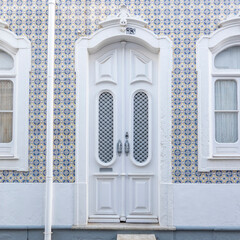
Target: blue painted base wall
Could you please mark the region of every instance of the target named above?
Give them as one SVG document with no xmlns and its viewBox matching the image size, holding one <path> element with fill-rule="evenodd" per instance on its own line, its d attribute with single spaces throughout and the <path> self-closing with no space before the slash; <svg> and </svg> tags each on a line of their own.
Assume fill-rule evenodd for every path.
<svg viewBox="0 0 240 240">
<path fill-rule="evenodd" d="M 240 231 L 215 231 L 211 230 L 195 231 L 194 230 L 184 231 L 179 230 L 175 231 L 116 231 L 106 230 L 102 231 L 92 230 L 83 230 L 57 229 L 53 231 L 52 240 L 116 240 L 117 234 L 155 234 L 157 240 L 240 240 Z M 0 240 L 44 240 L 43 229 L 34 230 L 34 229 L 24 229 L 22 230 L 0 230 Z"/>
</svg>

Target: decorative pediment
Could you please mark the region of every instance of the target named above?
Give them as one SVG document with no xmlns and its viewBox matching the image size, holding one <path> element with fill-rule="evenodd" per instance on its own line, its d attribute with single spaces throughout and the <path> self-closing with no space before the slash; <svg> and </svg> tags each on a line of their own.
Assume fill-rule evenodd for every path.
<svg viewBox="0 0 240 240">
<path fill-rule="evenodd" d="M 224 27 L 231 27 L 236 25 L 240 25 L 240 13 L 236 14 L 238 15 L 229 15 L 226 20 L 221 21 L 218 25 L 219 28 Z"/>
<path fill-rule="evenodd" d="M 18 36 L 13 32 L 9 30 L 9 24 L 0 19 L 0 49 L 4 49 L 4 51 L 12 55 L 15 55 L 19 49 L 22 49 L 31 48 L 31 44 L 29 40 L 26 38 L 22 36 Z"/>
<path fill-rule="evenodd" d="M 125 5 L 122 5 L 120 9 L 120 12 L 116 15 L 111 16 L 113 15 L 107 17 L 107 19 L 99 23 L 100 27 L 104 28 L 110 26 L 119 26 L 121 31 L 123 32 L 128 31 L 129 34 L 134 34 L 134 29 L 130 29 L 127 27 L 132 26 L 146 27 L 148 22 L 143 21 L 141 18 L 130 14 L 128 9 L 127 9 Z"/>
<path fill-rule="evenodd" d="M 1 20 L 0 21 L 0 29 L 3 28 L 8 29 L 9 27 L 9 25 L 5 22 Z"/>
</svg>

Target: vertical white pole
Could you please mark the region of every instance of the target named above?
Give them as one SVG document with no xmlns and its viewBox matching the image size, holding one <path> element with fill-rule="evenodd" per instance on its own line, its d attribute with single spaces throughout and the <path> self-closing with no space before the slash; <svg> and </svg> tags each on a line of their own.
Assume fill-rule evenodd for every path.
<svg viewBox="0 0 240 240">
<path fill-rule="evenodd" d="M 53 118 L 54 82 L 54 46 L 55 24 L 55 0 L 49 0 L 48 3 L 48 65 L 47 88 L 47 130 L 46 153 L 46 192 L 45 197 L 46 195 L 45 202 L 45 223 L 44 240 L 51 240 L 51 236 L 52 232 L 51 233 L 52 223 L 52 215 L 53 193 Z"/>
</svg>

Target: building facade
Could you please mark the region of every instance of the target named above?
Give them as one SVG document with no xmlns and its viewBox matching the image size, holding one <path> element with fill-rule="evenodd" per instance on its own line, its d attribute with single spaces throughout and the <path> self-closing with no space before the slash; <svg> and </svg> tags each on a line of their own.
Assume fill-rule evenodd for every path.
<svg viewBox="0 0 240 240">
<path fill-rule="evenodd" d="M 117 231 L 154 232 L 158 238 L 169 239 L 193 238 L 206 236 L 210 239 L 220 239 L 224 237 L 239 238 L 240 224 L 239 206 L 240 156 L 239 130 L 240 82 L 239 59 L 240 31 L 239 0 L 163 0 L 145 1 L 131 0 L 127 1 L 111 0 L 57 1 L 55 7 L 54 84 L 54 120 L 52 126 L 47 124 L 48 42 L 48 1 L 1 0 L 0 5 L 0 204 L 0 237 L 12 239 L 42 239 L 45 222 L 46 192 L 46 169 L 47 129 L 53 128 L 53 185 L 52 218 L 53 240 L 70 237 L 79 239 L 113 239 Z"/>
</svg>

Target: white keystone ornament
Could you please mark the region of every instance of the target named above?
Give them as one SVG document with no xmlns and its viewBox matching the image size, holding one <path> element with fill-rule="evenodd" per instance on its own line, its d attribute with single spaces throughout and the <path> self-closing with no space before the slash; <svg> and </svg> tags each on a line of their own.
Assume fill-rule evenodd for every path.
<svg viewBox="0 0 240 240">
<path fill-rule="evenodd" d="M 122 4 L 120 11 L 121 12 L 117 15 L 120 19 L 120 26 L 122 27 L 121 30 L 123 33 L 126 29 L 127 25 L 127 17 L 130 17 L 129 11 L 124 4 L 123 6 Z"/>
</svg>

